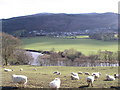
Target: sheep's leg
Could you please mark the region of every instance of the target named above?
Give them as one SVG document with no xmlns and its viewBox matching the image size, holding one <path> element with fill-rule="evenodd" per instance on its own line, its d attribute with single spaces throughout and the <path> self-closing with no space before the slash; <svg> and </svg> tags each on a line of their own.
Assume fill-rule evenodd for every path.
<svg viewBox="0 0 120 90">
<path fill-rule="evenodd" d="M 26 87 L 26 84 L 23 86 Z"/>
<path fill-rule="evenodd" d="M 88 83 L 88 88 L 90 85 L 90 83 Z"/>
<path fill-rule="evenodd" d="M 18 87 L 18 83 L 17 84 L 16 82 L 15 87 Z"/>
<path fill-rule="evenodd" d="M 17 84 L 15 84 L 15 87 L 17 87 Z"/>
<path fill-rule="evenodd" d="M 90 84 L 88 81 L 88 88 Z"/>
<path fill-rule="evenodd" d="M 27 82 L 25 82 L 24 85 L 25 88 L 27 86 Z"/>
<path fill-rule="evenodd" d="M 24 88 L 23 84 L 20 84 L 21 89 L 23 86 Z"/>
<path fill-rule="evenodd" d="M 91 85 L 93 88 L 93 83 L 91 81 Z"/>
</svg>

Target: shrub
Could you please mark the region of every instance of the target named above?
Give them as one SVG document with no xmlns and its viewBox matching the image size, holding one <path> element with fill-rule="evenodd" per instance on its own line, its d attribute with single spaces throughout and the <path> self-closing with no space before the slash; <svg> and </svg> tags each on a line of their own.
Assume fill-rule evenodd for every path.
<svg viewBox="0 0 120 90">
<path fill-rule="evenodd" d="M 17 50 L 14 52 L 15 60 L 13 61 L 14 65 L 15 63 L 22 64 L 30 64 L 28 63 L 32 62 L 33 58 L 31 54 L 29 52 L 29 54 L 25 52 L 27 51 L 21 50 Z"/>
<path fill-rule="evenodd" d="M 67 49 L 63 51 L 62 56 L 66 57 L 71 60 L 74 61 L 74 59 L 79 57 L 83 54 L 80 52 L 79 52 L 76 50 L 72 48 L 73 49 Z"/>
</svg>

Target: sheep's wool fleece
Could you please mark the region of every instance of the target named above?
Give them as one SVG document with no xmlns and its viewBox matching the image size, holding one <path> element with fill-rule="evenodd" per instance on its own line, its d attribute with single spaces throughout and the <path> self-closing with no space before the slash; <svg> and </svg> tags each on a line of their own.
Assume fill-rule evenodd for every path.
<svg viewBox="0 0 120 90">
<path fill-rule="evenodd" d="M 18 83 L 25 83 L 27 79 L 27 77 L 22 75 L 13 75 L 12 78 L 13 78 L 13 82 Z"/>
<path fill-rule="evenodd" d="M 52 88 L 59 88 L 60 86 L 60 81 L 58 80 L 54 80 L 50 82 L 49 86 Z"/>
</svg>

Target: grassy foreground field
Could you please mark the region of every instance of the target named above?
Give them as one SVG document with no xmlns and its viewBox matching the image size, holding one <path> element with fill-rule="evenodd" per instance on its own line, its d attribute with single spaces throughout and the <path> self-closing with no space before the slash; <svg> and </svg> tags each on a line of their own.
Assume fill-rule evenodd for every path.
<svg viewBox="0 0 120 90">
<path fill-rule="evenodd" d="M 71 72 L 75 72 L 77 73 L 79 71 L 86 72 L 90 72 L 90 73 L 94 72 L 98 72 L 98 71 L 102 73 L 101 77 L 96 81 L 94 81 L 94 87 L 85 87 L 88 88 L 110 88 L 112 86 L 118 86 L 118 79 L 117 79 L 114 81 L 104 81 L 105 79 L 105 74 L 108 74 L 113 75 L 114 73 L 118 73 L 118 67 L 73 67 L 57 66 L 37 66 L 23 65 L 20 65 L 16 66 L 9 66 L 5 67 L 5 68 L 9 68 L 15 70 L 11 72 L 4 72 L 3 70 L 4 68 L 2 68 L 2 86 L 13 86 L 14 88 L 15 84 L 13 84 L 11 79 L 11 75 L 14 74 L 26 75 L 28 78 L 28 82 L 26 88 L 28 87 L 29 88 L 49 88 L 49 82 L 53 80 L 55 78 L 60 78 L 61 80 L 61 88 L 74 88 L 83 87 L 87 85 L 86 79 L 87 75 L 79 75 L 80 79 L 81 80 L 71 80 L 70 75 Z M 61 75 L 53 75 L 54 70 L 55 71 L 57 71 L 61 72 Z M 20 71 L 20 68 L 23 68 L 23 71 Z M 34 69 L 35 67 L 37 70 L 36 72 Z M 16 85 L 19 87 L 20 87 L 20 85 Z"/>
<path fill-rule="evenodd" d="M 53 49 L 54 47 L 55 51 L 64 51 L 62 50 L 73 48 L 78 50 L 87 55 L 96 53 L 99 50 L 105 50 L 114 51 L 114 52 L 118 51 L 118 45 L 117 41 L 103 41 L 99 40 L 87 39 L 70 39 L 56 38 L 50 37 L 52 38 L 48 37 L 33 37 L 29 38 L 24 38 L 22 39 L 23 43 L 23 48 L 27 49 L 38 50 L 48 50 L 48 51 Z"/>
</svg>

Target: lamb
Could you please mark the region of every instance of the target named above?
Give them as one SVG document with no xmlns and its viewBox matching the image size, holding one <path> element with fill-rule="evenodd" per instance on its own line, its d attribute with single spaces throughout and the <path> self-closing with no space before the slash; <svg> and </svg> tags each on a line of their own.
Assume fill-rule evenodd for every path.
<svg viewBox="0 0 120 90">
<path fill-rule="evenodd" d="M 78 76 L 78 74 L 73 72 L 71 74 L 74 76 Z"/>
<path fill-rule="evenodd" d="M 35 68 L 32 70 L 37 71 L 37 69 Z"/>
<path fill-rule="evenodd" d="M 79 80 L 79 76 L 77 75 L 78 76 L 71 75 L 71 79 L 74 80 Z"/>
<path fill-rule="evenodd" d="M 90 83 L 93 88 L 93 84 L 95 76 L 93 74 L 92 76 L 88 76 L 87 79 L 88 86 L 90 86 Z"/>
<path fill-rule="evenodd" d="M 95 79 L 99 78 L 101 74 L 102 73 L 96 72 L 94 72 L 91 74 L 95 76 Z"/>
<path fill-rule="evenodd" d="M 23 71 L 23 68 L 20 68 L 20 71 Z"/>
<path fill-rule="evenodd" d="M 71 75 L 71 79 L 74 80 L 79 80 L 79 77 L 77 73 L 72 72 Z"/>
<path fill-rule="evenodd" d="M 23 75 L 17 75 L 13 74 L 12 77 L 13 82 L 15 83 L 22 84 L 26 85 L 27 83 L 27 77 Z"/>
<path fill-rule="evenodd" d="M 78 72 L 78 74 L 84 74 L 82 72 Z"/>
<path fill-rule="evenodd" d="M 12 69 L 6 69 L 5 67 L 4 71 L 6 72 L 13 71 Z"/>
<path fill-rule="evenodd" d="M 60 88 L 60 86 L 61 82 L 59 78 L 55 78 L 54 80 L 49 83 L 50 88 Z"/>
<path fill-rule="evenodd" d="M 106 80 L 111 81 L 115 80 L 114 76 L 108 75 L 106 73 Z"/>
<path fill-rule="evenodd" d="M 90 73 L 88 72 L 84 72 L 85 75 L 90 75 Z"/>
<path fill-rule="evenodd" d="M 54 73 L 52 74 L 61 75 L 61 73 L 57 71 L 56 71 L 54 72 L 52 72 Z"/>
<path fill-rule="evenodd" d="M 116 78 L 120 78 L 120 74 L 114 74 L 115 79 Z"/>
</svg>

